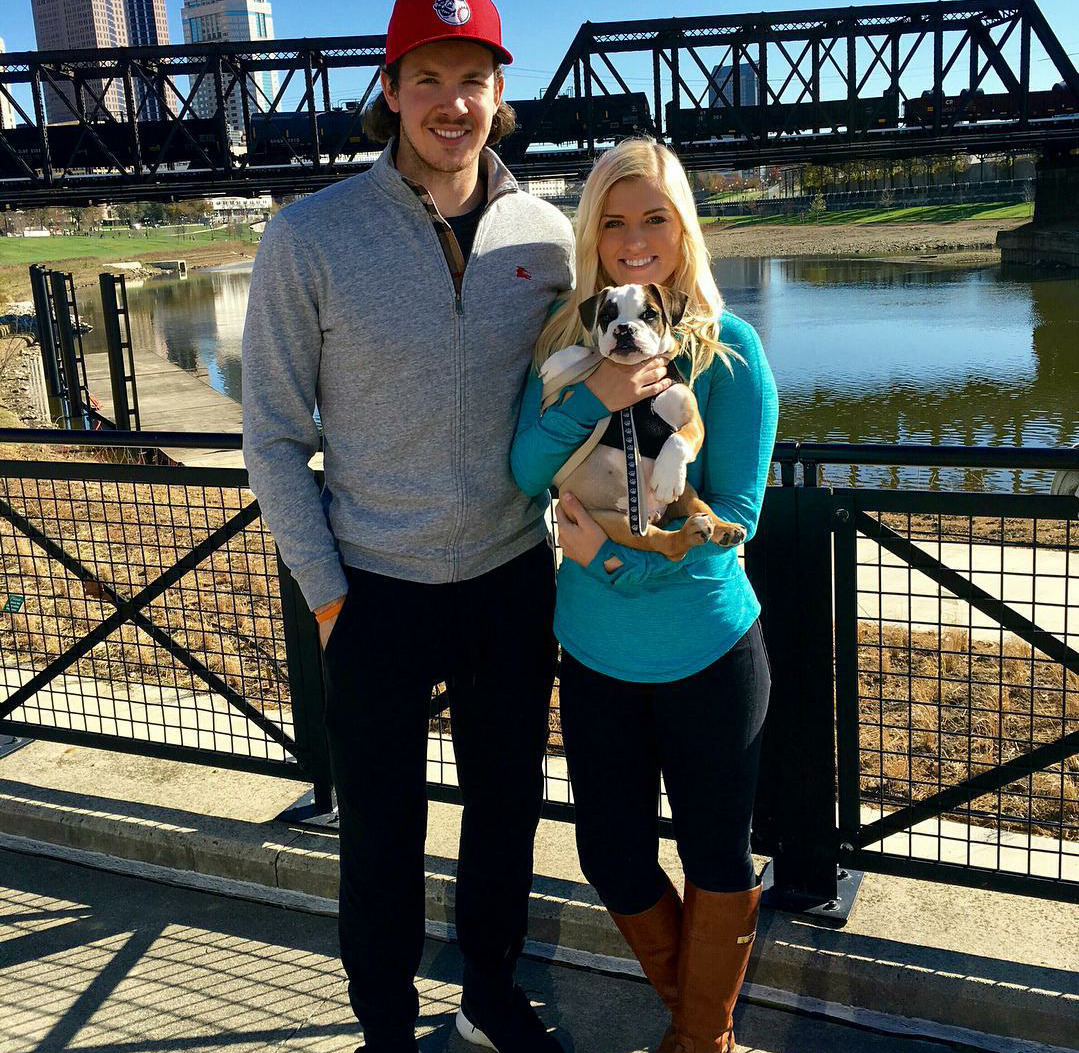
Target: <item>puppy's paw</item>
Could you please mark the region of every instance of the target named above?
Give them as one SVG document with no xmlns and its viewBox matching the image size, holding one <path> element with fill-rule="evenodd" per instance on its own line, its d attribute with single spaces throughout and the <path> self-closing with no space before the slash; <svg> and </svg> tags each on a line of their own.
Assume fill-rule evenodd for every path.
<svg viewBox="0 0 1079 1053">
<path fill-rule="evenodd" d="M 568 369 L 587 358 L 591 353 L 589 349 L 574 344 L 557 352 L 550 356 L 540 367 L 540 376 L 545 380 Z"/>
<path fill-rule="evenodd" d="M 651 478 L 651 489 L 657 502 L 664 505 L 670 505 L 678 499 L 685 489 L 687 461 L 680 447 L 668 440 L 656 458 Z"/>
<path fill-rule="evenodd" d="M 717 521 L 713 538 L 721 547 L 736 547 L 745 541 L 747 534 L 746 528 L 740 524 L 722 521 Z"/>
<path fill-rule="evenodd" d="M 714 525 L 710 516 L 705 513 L 698 513 L 688 518 L 683 528 L 687 533 L 690 545 L 694 547 L 705 543 L 712 539 L 714 532 Z"/>
</svg>

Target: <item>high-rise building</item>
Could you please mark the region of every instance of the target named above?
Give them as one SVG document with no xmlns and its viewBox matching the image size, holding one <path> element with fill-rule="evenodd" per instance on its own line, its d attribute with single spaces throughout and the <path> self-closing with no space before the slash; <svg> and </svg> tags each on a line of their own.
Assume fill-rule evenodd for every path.
<svg viewBox="0 0 1079 1053">
<path fill-rule="evenodd" d="M 0 128 L 7 129 L 14 128 L 16 122 L 15 111 L 10 101 L 2 94 L 0 94 Z M 6 51 L 4 40 L 0 37 L 0 54 Z"/>
<path fill-rule="evenodd" d="M 40 51 L 69 51 L 74 49 L 123 47 L 128 45 L 127 14 L 124 0 L 32 0 L 37 46 Z M 60 81 L 57 88 L 47 84 L 44 89 L 44 101 L 47 118 L 51 124 L 75 121 L 79 112 L 102 120 L 102 107 L 120 119 L 126 116 L 122 84 L 114 81 L 108 88 L 103 81 L 90 81 L 79 99 L 72 87 Z"/>
<path fill-rule="evenodd" d="M 181 13 L 185 43 L 200 43 L 210 41 L 274 40 L 271 3 L 267 0 L 185 0 Z M 276 72 L 264 71 L 248 77 L 248 107 L 251 112 L 268 110 L 278 91 L 278 78 Z M 198 117 L 208 118 L 215 116 L 217 111 L 214 82 L 209 78 L 205 78 L 197 93 L 192 107 Z M 226 119 L 231 130 L 239 136 L 244 131 L 241 88 L 238 84 L 225 98 Z M 197 78 L 191 77 L 192 87 Z"/>
<path fill-rule="evenodd" d="M 126 0 L 127 21 L 129 42 L 132 46 L 143 45 L 169 44 L 169 36 L 165 0 Z"/>
<path fill-rule="evenodd" d="M 165 0 L 126 0 L 127 27 L 129 44 L 133 46 L 149 46 L 166 45 L 170 44 Z M 142 82 L 136 82 L 137 102 L 141 119 L 158 120 L 165 116 L 158 94 L 148 90 Z M 176 111 L 174 94 L 166 89 L 170 110 Z"/>
<path fill-rule="evenodd" d="M 711 82 L 709 88 L 709 108 L 726 108 L 734 106 L 734 79 L 732 75 L 733 65 L 715 66 L 711 73 Z M 740 101 L 743 106 L 757 105 L 759 101 L 759 83 L 757 73 L 748 62 L 740 62 L 738 66 L 738 74 L 740 89 Z"/>
</svg>

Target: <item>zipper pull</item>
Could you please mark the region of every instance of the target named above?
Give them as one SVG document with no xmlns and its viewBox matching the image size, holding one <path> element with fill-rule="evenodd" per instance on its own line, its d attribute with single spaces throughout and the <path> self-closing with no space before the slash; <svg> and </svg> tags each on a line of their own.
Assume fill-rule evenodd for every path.
<svg viewBox="0 0 1079 1053">
<path fill-rule="evenodd" d="M 455 310 L 458 315 L 463 315 L 463 310 L 461 294 L 458 291 L 455 295 Z"/>
</svg>

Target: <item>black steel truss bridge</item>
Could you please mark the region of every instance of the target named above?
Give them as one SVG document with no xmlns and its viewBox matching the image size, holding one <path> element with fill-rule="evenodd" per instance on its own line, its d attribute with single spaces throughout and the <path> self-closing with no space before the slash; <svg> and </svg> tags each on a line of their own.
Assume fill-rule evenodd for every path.
<svg viewBox="0 0 1079 1053">
<path fill-rule="evenodd" d="M 690 168 L 836 162 L 956 153 L 1035 152 L 1066 155 L 1079 149 L 1079 73 L 1034 0 L 997 3 L 948 1 L 582 24 L 541 98 L 513 100 L 519 126 L 498 148 L 519 176 L 584 175 L 600 151 L 627 135 L 648 133 L 672 145 Z M 379 145 L 365 138 L 361 111 L 377 90 L 385 37 L 359 36 L 77 51 L 0 54 L 0 92 L 19 117 L 15 129 L 0 129 L 0 208 L 219 195 L 313 191 L 367 167 Z M 355 85 L 357 71 L 363 87 L 347 105 L 333 105 L 342 78 Z"/>
</svg>

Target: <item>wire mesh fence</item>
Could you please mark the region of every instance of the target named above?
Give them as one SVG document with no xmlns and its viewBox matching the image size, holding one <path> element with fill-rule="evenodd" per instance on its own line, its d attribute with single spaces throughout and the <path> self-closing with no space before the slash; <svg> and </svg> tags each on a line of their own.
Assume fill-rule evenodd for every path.
<svg viewBox="0 0 1079 1053">
<path fill-rule="evenodd" d="M 855 566 L 837 569 L 837 589 L 854 588 L 858 619 L 837 636 L 837 652 L 854 645 L 856 674 L 846 695 L 840 686 L 840 720 L 856 721 L 855 756 L 840 756 L 840 765 L 856 765 L 857 777 L 840 807 L 855 843 L 862 849 L 909 865 L 912 873 L 952 867 L 1002 876 L 1044 879 L 1079 885 L 1079 522 L 1055 517 L 1042 498 L 998 497 L 999 515 L 958 514 L 929 495 L 861 492 L 855 499 L 847 551 Z"/>
<path fill-rule="evenodd" d="M 0 561 L 4 614 L 0 624 L 2 718 L 23 728 L 102 737 L 153 752 L 165 747 L 236 761 L 263 761 L 276 768 L 292 762 L 293 728 L 287 655 L 275 545 L 257 514 L 252 495 L 237 484 L 242 473 L 206 473 L 141 465 L 8 463 L 0 476 Z"/>
<path fill-rule="evenodd" d="M 777 452 L 779 472 L 744 564 L 762 602 L 766 641 L 777 658 L 758 809 L 759 851 L 846 865 L 1079 898 L 1079 502 L 1077 496 L 821 488 L 818 468 L 838 456 L 834 448 L 802 446 Z M 0 731 L 282 775 L 327 786 L 328 772 L 311 758 L 325 740 L 317 629 L 264 526 L 242 470 L 89 462 L 0 460 Z M 456 800 L 458 782 L 445 685 L 433 686 L 427 774 L 432 796 Z M 572 818 L 572 796 L 563 749 L 556 680 L 544 777 L 547 815 Z M 801 459 L 805 485 L 795 486 L 794 465 Z M 862 455 L 872 464 L 886 459 L 879 449 Z M 1069 452 L 1068 470 L 1079 467 L 1079 453 Z"/>
</svg>

